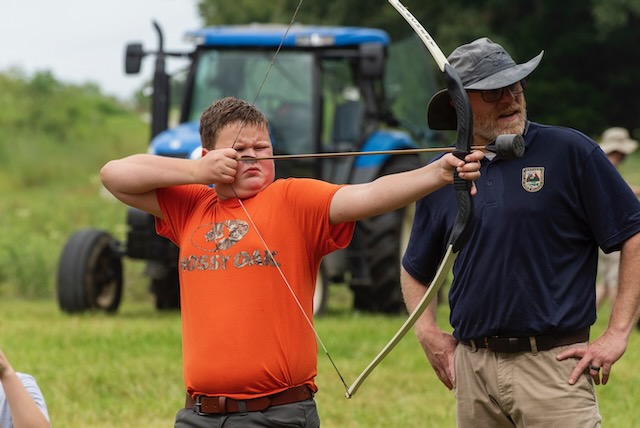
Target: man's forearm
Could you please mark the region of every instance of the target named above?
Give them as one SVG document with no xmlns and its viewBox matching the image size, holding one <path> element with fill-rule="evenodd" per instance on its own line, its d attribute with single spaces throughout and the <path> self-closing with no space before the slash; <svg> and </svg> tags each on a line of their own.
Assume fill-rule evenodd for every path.
<svg viewBox="0 0 640 428">
<path fill-rule="evenodd" d="M 401 271 L 401 287 L 405 304 L 409 313 L 411 313 L 419 303 L 429 287 L 418 281 L 402 268 Z M 438 328 L 436 319 L 437 305 L 437 297 L 435 295 L 428 308 L 416 322 L 416 330 L 426 330 L 434 328 Z"/>
<path fill-rule="evenodd" d="M 628 338 L 636 323 L 640 314 L 640 233 L 626 240 L 623 246 L 621 254 L 618 291 L 616 299 L 613 305 L 611 315 L 609 320 L 608 329 L 615 332 L 622 333 Z"/>
</svg>

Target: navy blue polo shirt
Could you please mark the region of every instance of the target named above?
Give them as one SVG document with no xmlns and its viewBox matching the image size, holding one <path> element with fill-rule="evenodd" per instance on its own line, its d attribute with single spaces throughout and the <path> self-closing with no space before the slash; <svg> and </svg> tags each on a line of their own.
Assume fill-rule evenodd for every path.
<svg viewBox="0 0 640 428">
<path fill-rule="evenodd" d="M 593 140 L 573 129 L 540 125 L 530 122 L 524 136 L 526 151 L 521 160 L 482 160 L 481 177 L 476 183 L 479 192 L 473 198 L 472 230 L 469 239 L 460 252 L 453 267 L 454 279 L 449 292 L 450 320 L 456 338 L 464 340 L 486 336 L 519 336 L 558 332 L 571 332 L 592 325 L 596 319 L 595 284 L 597 270 L 598 246 L 606 252 L 620 249 L 624 241 L 640 231 L 640 203 L 622 177 Z M 457 210 L 453 186 L 447 186 L 418 201 L 410 241 L 403 259 L 403 267 L 417 280 L 427 283 L 432 280 L 444 253 Z"/>
</svg>

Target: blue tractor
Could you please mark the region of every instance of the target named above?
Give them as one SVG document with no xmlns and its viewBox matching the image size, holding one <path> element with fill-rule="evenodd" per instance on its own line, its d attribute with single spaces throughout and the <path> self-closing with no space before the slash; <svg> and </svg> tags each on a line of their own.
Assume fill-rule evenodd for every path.
<svg viewBox="0 0 640 428">
<path fill-rule="evenodd" d="M 160 44 L 156 51 L 146 51 L 137 42 L 126 47 L 125 73 L 139 73 L 144 56 L 155 56 L 151 113 L 151 140 L 147 151 L 155 155 L 188 158 L 199 157 L 201 149 L 198 128 L 200 113 L 215 100 L 229 95 L 254 102 L 269 119 L 275 155 L 312 153 L 403 150 L 432 144 L 436 135 L 426 128 L 409 124 L 424 123 L 424 109 L 434 87 L 425 50 L 417 41 L 407 41 L 392 49 L 389 36 L 383 30 L 366 28 L 265 25 L 227 26 L 209 27 L 186 34 L 196 47 L 190 52 L 166 52 L 163 47 L 163 36 L 159 26 L 154 22 Z M 152 216 L 131 208 L 127 213 L 128 232 L 126 243 L 119 242 L 104 231 L 89 228 L 74 233 L 63 249 L 58 271 L 58 296 L 60 307 L 68 313 L 94 308 L 116 311 L 122 295 L 122 256 L 145 260 L 157 309 L 179 308 L 177 249 L 170 241 L 156 235 Z M 323 261 L 315 298 L 315 313 L 321 313 L 326 305 L 330 283 L 346 283 L 352 289 L 355 309 L 371 312 L 392 313 L 402 311 L 404 307 L 399 285 L 400 257 L 405 247 L 414 209 L 407 208 L 358 222 L 351 246 L 327 257 Z M 364 183 L 386 174 L 420 167 L 425 161 L 415 154 L 387 154 L 331 158 L 307 158 L 276 161 L 277 177 L 314 177 L 336 183 Z M 180 57 L 189 62 L 186 69 L 171 79 L 165 68 L 167 57 Z M 170 93 L 181 95 L 177 124 L 169 128 L 170 106 Z"/>
</svg>

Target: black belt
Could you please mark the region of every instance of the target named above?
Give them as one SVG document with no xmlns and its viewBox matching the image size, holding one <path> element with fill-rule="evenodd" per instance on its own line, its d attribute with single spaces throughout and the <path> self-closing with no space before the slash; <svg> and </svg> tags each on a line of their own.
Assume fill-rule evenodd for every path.
<svg viewBox="0 0 640 428">
<path fill-rule="evenodd" d="M 464 345 L 470 347 L 474 350 L 480 348 L 487 349 L 494 352 L 501 353 L 533 352 L 546 351 L 559 346 L 569 345 L 576 343 L 585 342 L 589 340 L 589 328 L 586 328 L 573 333 L 565 333 L 518 337 L 508 337 L 492 336 L 459 341 Z"/>
<path fill-rule="evenodd" d="M 187 393 L 185 407 L 189 409 L 193 409 L 202 415 L 211 414 L 220 414 L 261 411 L 273 406 L 289 404 L 306 400 L 313 397 L 313 393 L 307 385 L 293 387 L 272 395 L 242 400 L 238 400 L 223 396 L 215 396 L 197 395 L 194 399 Z"/>
</svg>

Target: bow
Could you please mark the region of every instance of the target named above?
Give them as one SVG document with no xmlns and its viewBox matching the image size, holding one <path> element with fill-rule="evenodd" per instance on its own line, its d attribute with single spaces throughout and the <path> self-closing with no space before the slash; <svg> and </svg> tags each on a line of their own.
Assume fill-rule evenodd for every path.
<svg viewBox="0 0 640 428">
<path fill-rule="evenodd" d="M 471 184 L 454 173 L 454 187 L 458 209 L 454 225 L 448 241 L 447 250 L 433 280 L 419 303 L 398 331 L 347 390 L 346 397 L 351 398 L 368 376 L 399 342 L 412 327 L 420 316 L 428 306 L 447 277 L 454 263 L 458 253 L 468 238 L 470 231 L 470 222 L 472 214 L 472 203 L 470 193 Z M 387 0 L 398 11 L 418 35 L 433 57 L 442 73 L 450 96 L 454 104 L 457 118 L 457 134 L 454 155 L 462 160 L 471 151 L 471 146 L 473 123 L 471 109 L 467 94 L 459 77 L 443 53 L 425 29 L 400 1 L 394 0 Z"/>
</svg>

